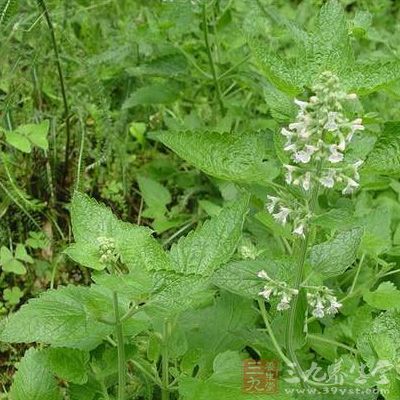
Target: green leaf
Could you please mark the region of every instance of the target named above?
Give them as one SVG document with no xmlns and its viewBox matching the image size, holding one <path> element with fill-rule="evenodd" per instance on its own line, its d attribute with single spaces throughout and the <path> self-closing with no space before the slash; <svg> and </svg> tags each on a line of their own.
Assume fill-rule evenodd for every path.
<svg viewBox="0 0 400 400">
<path fill-rule="evenodd" d="M 138 267 L 148 270 L 170 269 L 170 261 L 168 256 L 157 241 L 151 237 L 151 230 L 147 228 L 138 226 L 120 221 L 115 217 L 110 209 L 98 203 L 86 195 L 76 192 L 71 203 L 71 216 L 74 238 L 76 243 L 69 247 L 66 251 L 74 260 L 85 266 L 99 270 L 104 269 L 105 265 L 100 262 L 99 243 L 98 238 L 103 237 L 114 239 L 117 251 L 121 257 L 121 261 L 134 271 Z"/>
<path fill-rule="evenodd" d="M 339 74 L 345 69 L 348 64 L 353 62 L 354 60 L 350 44 L 346 17 L 343 9 L 340 3 L 336 0 L 330 0 L 322 7 L 320 11 L 315 34 L 311 36 L 312 48 L 312 61 L 314 73 L 318 74 L 324 71 L 329 70 Z"/>
<path fill-rule="evenodd" d="M 375 173 L 382 175 L 395 176 L 400 174 L 400 121 L 391 121 L 385 123 L 383 131 L 381 135 L 378 139 L 372 151 L 368 157 L 363 168 L 363 172 Z"/>
<path fill-rule="evenodd" d="M 281 91 L 290 95 L 295 95 L 299 94 L 306 83 L 306 74 L 299 69 L 295 64 L 295 63 L 288 60 L 285 60 L 277 54 L 276 50 L 267 47 L 264 41 L 261 41 L 252 39 L 249 43 L 249 45 L 255 58 L 257 65 L 261 68 L 265 75 L 272 84 Z"/>
<path fill-rule="evenodd" d="M 34 261 L 32 257 L 28 255 L 28 254 L 24 245 L 22 244 L 17 244 L 15 254 L 15 258 L 24 262 L 32 264 Z"/>
<path fill-rule="evenodd" d="M 377 373 L 375 374 L 376 384 L 385 394 L 385 399 L 390 400 L 398 400 L 400 393 L 400 385 L 397 371 L 400 354 L 400 315 L 398 311 L 393 310 L 384 312 L 377 317 L 369 327 L 358 339 L 357 344 L 360 354 L 366 362 L 367 365 L 370 370 L 377 369 Z M 378 364 L 379 363 L 391 363 L 392 367 L 385 372 L 388 383 L 383 383 L 382 371 L 379 371 Z"/>
<path fill-rule="evenodd" d="M 364 301 L 372 307 L 382 310 L 396 309 L 400 309 L 400 292 L 395 286 L 392 282 L 382 282 L 379 286 L 375 291 L 365 293 L 363 297 Z"/>
<path fill-rule="evenodd" d="M 394 60 L 392 61 L 376 62 L 370 63 L 356 64 L 348 69 L 342 77 L 344 86 L 348 89 L 356 92 L 362 95 L 365 95 L 376 91 L 399 79 L 400 77 L 400 61 Z"/>
<path fill-rule="evenodd" d="M 62 398 L 61 394 L 57 386 L 56 381 L 53 375 L 46 367 L 42 353 L 38 350 L 31 348 L 25 354 L 18 366 L 18 370 L 15 375 L 13 384 L 10 391 L 10 400 L 61 400 Z"/>
<path fill-rule="evenodd" d="M 265 133 L 260 132 L 256 133 L 243 133 L 239 134 L 229 133 L 207 132 L 197 132 L 188 131 L 184 132 L 161 132 L 157 137 L 167 146 L 175 152 L 182 158 L 186 160 L 205 173 L 217 178 L 247 184 L 253 183 L 264 184 L 278 176 L 280 171 L 277 163 L 275 157 L 270 154 L 270 148 L 268 145 L 268 138 Z"/>
<path fill-rule="evenodd" d="M 6 246 L 2 246 L 0 250 L 0 264 L 3 266 L 14 258 L 13 254 Z"/>
<path fill-rule="evenodd" d="M 17 305 L 22 297 L 23 293 L 19 287 L 15 286 L 16 287 L 8 288 L 4 289 L 3 296 L 4 300 L 8 302 L 9 304 L 13 305 Z"/>
<path fill-rule="evenodd" d="M 29 124 L 18 127 L 17 131 L 25 135 L 32 143 L 34 145 L 42 149 L 47 151 L 49 146 L 47 138 L 48 133 L 50 124 L 48 120 L 46 120 L 39 124 Z"/>
<path fill-rule="evenodd" d="M 0 335 L 0 340 L 11 343 L 38 342 L 49 344 L 59 347 L 69 347 L 89 350 L 94 348 L 102 341 L 104 337 L 112 332 L 113 327 L 98 321 L 95 314 L 96 309 L 112 309 L 112 299 L 100 294 L 91 288 L 83 287 L 68 286 L 45 292 L 38 298 L 32 299 L 17 312 L 10 317 Z"/>
<path fill-rule="evenodd" d="M 89 353 L 77 349 L 57 348 L 49 348 L 43 351 L 48 368 L 60 379 L 77 384 L 83 384 L 87 382 L 88 378 L 87 372 L 89 359 Z"/>
<path fill-rule="evenodd" d="M 221 296 L 217 298 L 214 304 L 206 308 L 199 309 L 195 312 L 189 311 L 181 316 L 178 324 L 183 327 L 189 344 L 189 348 L 199 349 L 201 355 L 199 360 L 196 360 L 196 364 L 207 371 L 211 369 L 214 358 L 220 353 L 230 350 L 234 350 L 245 347 L 248 343 L 246 338 L 242 337 L 242 333 L 254 325 L 258 317 L 258 313 L 252 307 L 252 300 L 242 298 L 226 292 L 222 292 Z M 204 376 L 204 370 L 199 372 Z"/>
<path fill-rule="evenodd" d="M 26 137 L 19 133 L 10 131 L 5 133 L 6 138 L 6 142 L 17 149 L 25 153 L 30 153 L 31 151 L 31 143 Z"/>
<path fill-rule="evenodd" d="M 204 276 L 210 276 L 214 270 L 228 261 L 233 254 L 240 239 L 245 216 L 248 209 L 249 196 L 243 196 L 242 198 L 220 212 L 217 217 L 212 218 L 173 245 L 170 251 L 170 254 L 174 270 L 186 274 L 196 274 Z"/>
<path fill-rule="evenodd" d="M 363 233 L 363 228 L 355 228 L 353 229 L 339 233 L 336 237 L 326 242 L 314 246 L 311 250 L 310 260 L 313 270 L 325 279 L 342 274 L 345 270 L 353 264 L 356 258 L 357 251 L 360 244 Z"/>
<path fill-rule="evenodd" d="M 262 290 L 263 282 L 257 275 L 258 272 L 266 268 L 266 264 L 265 260 L 253 260 L 249 261 L 235 261 L 227 264 L 218 269 L 214 274 L 211 281 L 217 286 L 233 293 L 239 295 L 249 298 L 254 298 L 258 297 L 258 293 Z"/>
<path fill-rule="evenodd" d="M 125 102 L 122 108 L 126 109 L 140 105 L 170 104 L 179 98 L 179 89 L 176 85 L 168 83 L 160 83 L 151 85 L 142 87 L 133 92 L 129 98 Z"/>
<path fill-rule="evenodd" d="M 209 278 L 196 275 L 184 275 L 169 271 L 157 271 L 153 277 L 155 293 L 147 303 L 145 307 L 150 313 L 154 312 L 162 317 L 175 315 L 191 307 L 197 302 L 201 302 L 209 285 Z"/>
<path fill-rule="evenodd" d="M 171 201 L 171 195 L 168 189 L 155 180 L 145 177 L 139 176 L 137 179 L 140 191 L 147 206 L 155 216 L 160 215 L 164 215 L 167 210 L 166 207 Z"/>
<path fill-rule="evenodd" d="M 360 249 L 364 253 L 375 257 L 380 254 L 384 253 L 390 249 L 391 245 L 391 219 L 392 211 L 388 204 L 382 204 L 375 209 L 368 209 L 368 213 L 359 217 L 360 225 L 364 226 L 364 234 L 362 238 Z"/>
<path fill-rule="evenodd" d="M 15 258 L 12 252 L 6 247 L 2 246 L 0 250 L 0 264 L 5 272 L 13 273 L 17 274 L 22 275 L 26 273 L 26 269 L 22 262 L 16 259 L 18 258 L 26 262 L 33 263 L 33 259 L 27 254 L 25 249 L 23 245 L 18 244 L 16 249 Z"/>
<path fill-rule="evenodd" d="M 273 394 L 245 393 L 242 388 L 243 382 L 242 368 L 243 363 L 238 353 L 233 351 L 228 351 L 218 355 L 215 359 L 213 367 L 214 372 L 208 379 L 201 379 L 189 377 L 183 377 L 180 381 L 179 388 L 179 392 L 182 396 L 182 400 L 191 400 L 193 399 L 200 400 L 290 400 L 293 398 L 281 389 L 281 393 Z M 280 381 L 280 386 L 284 385 Z"/>
</svg>

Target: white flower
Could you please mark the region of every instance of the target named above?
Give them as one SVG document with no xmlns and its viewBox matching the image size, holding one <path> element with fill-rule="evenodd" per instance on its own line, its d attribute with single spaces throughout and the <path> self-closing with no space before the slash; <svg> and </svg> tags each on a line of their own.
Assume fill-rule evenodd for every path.
<svg viewBox="0 0 400 400">
<path fill-rule="evenodd" d="M 333 188 L 335 183 L 335 174 L 336 174 L 335 170 L 331 169 L 329 169 L 328 173 L 324 176 L 321 177 L 319 181 L 325 187 L 329 188 Z"/>
<path fill-rule="evenodd" d="M 294 157 L 294 160 L 299 163 L 307 163 L 311 160 L 311 156 L 318 150 L 318 148 L 312 145 L 305 145 L 303 150 L 296 152 L 293 157 Z"/>
<path fill-rule="evenodd" d="M 289 143 L 289 142 L 285 144 L 284 151 L 292 151 L 292 152 L 297 150 L 296 144 L 292 143 Z"/>
<path fill-rule="evenodd" d="M 269 280 L 270 279 L 268 275 L 265 270 L 262 270 L 258 272 L 257 275 L 260 278 Z"/>
<path fill-rule="evenodd" d="M 342 194 L 347 195 L 347 194 L 351 194 L 358 188 L 359 184 L 351 178 L 347 177 L 347 186 L 342 190 Z"/>
<path fill-rule="evenodd" d="M 308 102 L 297 100 L 299 99 L 294 99 L 294 103 L 300 108 L 302 112 L 304 112 L 309 104 Z"/>
<path fill-rule="evenodd" d="M 259 295 L 263 296 L 265 299 L 269 300 L 270 297 L 273 292 L 273 289 L 271 288 L 264 288 L 264 290 L 260 292 L 259 291 Z"/>
<path fill-rule="evenodd" d="M 318 300 L 316 303 L 314 310 L 312 312 L 313 316 L 314 316 L 317 318 L 323 318 L 325 314 L 324 306 L 321 300 Z"/>
<path fill-rule="evenodd" d="M 327 122 L 325 123 L 324 128 L 325 129 L 332 132 L 337 130 L 338 128 L 338 124 L 337 126 L 336 120 L 338 113 L 336 112 L 328 112 Z"/>
<path fill-rule="evenodd" d="M 356 100 L 358 98 L 357 94 L 353 93 L 348 94 L 346 95 L 346 99 L 351 100 Z"/>
<path fill-rule="evenodd" d="M 302 182 L 303 189 L 307 191 L 310 189 L 311 181 L 311 174 L 308 170 L 303 177 Z"/>
<path fill-rule="evenodd" d="M 355 131 L 360 130 L 364 130 L 365 128 L 362 124 L 362 119 L 360 118 L 358 118 L 356 119 L 350 123 L 350 132 L 347 136 L 346 140 L 349 142 L 351 141 Z"/>
<path fill-rule="evenodd" d="M 290 297 L 287 293 L 283 293 L 282 297 L 280 301 L 277 306 L 277 310 L 280 311 L 286 310 L 290 308 L 291 295 Z"/>
<path fill-rule="evenodd" d="M 358 172 L 359 167 L 363 164 L 363 162 L 362 160 L 358 160 L 352 165 L 354 173 L 354 179 L 358 181 L 359 179 L 360 181 L 360 176 Z"/>
<path fill-rule="evenodd" d="M 285 225 L 287 221 L 287 219 L 291 211 L 290 209 L 282 206 L 280 206 L 280 210 L 279 212 L 272 215 L 276 221 L 282 224 L 283 225 Z"/>
<path fill-rule="evenodd" d="M 287 170 L 285 176 L 285 181 L 287 184 L 291 184 L 293 180 L 293 173 L 296 168 L 295 167 L 291 165 L 285 164 L 284 166 Z"/>
<path fill-rule="evenodd" d="M 313 103 L 314 104 L 318 102 L 318 97 L 316 96 L 311 96 L 310 99 L 310 103 Z"/>
<path fill-rule="evenodd" d="M 292 233 L 300 236 L 304 236 L 304 224 L 301 224 L 299 225 L 294 229 Z"/>
<path fill-rule="evenodd" d="M 272 214 L 274 210 L 276 205 L 280 199 L 279 198 L 275 196 L 267 195 L 267 199 L 271 202 L 268 204 L 267 205 L 267 209 L 270 214 Z"/>
<path fill-rule="evenodd" d="M 330 303 L 329 306 L 326 311 L 328 315 L 333 315 L 337 313 L 338 313 L 339 308 L 343 307 L 342 306 L 342 304 L 337 301 L 337 298 L 332 296 L 332 297 L 329 298 Z"/>
<path fill-rule="evenodd" d="M 322 308 L 317 307 L 312 311 L 312 315 L 317 318 L 323 318 L 325 314 L 324 309 Z"/>
<path fill-rule="evenodd" d="M 343 154 L 338 151 L 338 146 L 334 145 L 331 145 L 329 149 L 331 153 L 328 159 L 331 163 L 337 163 L 342 161 L 344 157 Z"/>
<path fill-rule="evenodd" d="M 302 121 L 298 121 L 300 122 L 296 122 L 289 124 L 289 129 L 292 130 L 301 131 L 305 129 L 306 127 L 304 122 Z"/>
<path fill-rule="evenodd" d="M 282 127 L 281 134 L 289 139 L 293 136 L 293 132 L 290 131 L 285 128 L 283 128 Z"/>
</svg>

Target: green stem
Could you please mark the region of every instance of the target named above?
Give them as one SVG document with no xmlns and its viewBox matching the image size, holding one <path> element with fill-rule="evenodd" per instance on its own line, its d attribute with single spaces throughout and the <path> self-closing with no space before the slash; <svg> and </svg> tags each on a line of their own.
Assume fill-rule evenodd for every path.
<svg viewBox="0 0 400 400">
<path fill-rule="evenodd" d="M 356 284 L 361 270 L 361 267 L 363 263 L 365 258 L 365 254 L 362 254 L 362 256 L 359 262 L 355 276 L 350 289 L 349 294 L 350 294 L 354 291 L 355 287 Z"/>
<path fill-rule="evenodd" d="M 123 329 L 122 324 L 119 313 L 119 309 L 118 296 L 116 292 L 113 292 L 113 300 L 115 319 L 115 338 L 117 343 L 118 359 L 118 400 L 125 400 L 126 375 L 126 368 L 125 349 L 124 344 Z"/>
<path fill-rule="evenodd" d="M 217 75 L 214 61 L 212 55 L 209 41 L 208 30 L 207 19 L 206 8 L 206 4 L 204 3 L 202 8 L 203 22 L 204 38 L 206 46 L 207 53 L 213 78 L 221 113 L 223 116 L 225 113 L 225 108 L 222 100 L 222 96 L 218 78 Z"/>
<path fill-rule="evenodd" d="M 170 325 L 167 320 L 164 324 L 163 344 L 162 357 L 162 400 L 170 400 L 169 379 L 169 364 L 168 343 L 168 339 L 169 335 Z"/>
<path fill-rule="evenodd" d="M 61 64 L 61 60 L 58 47 L 54 28 L 45 0 L 37 0 L 38 5 L 42 10 L 49 29 L 50 34 L 54 53 L 56 61 L 56 65 L 58 73 L 64 109 L 64 113 L 66 133 L 66 145 L 65 149 L 64 170 L 64 174 L 63 179 L 65 182 L 68 172 L 70 149 L 71 136 L 70 129 L 70 121 L 69 106 L 67 98 L 65 83 L 63 72 Z"/>
<path fill-rule="evenodd" d="M 301 285 L 303 280 L 305 262 L 309 243 L 312 234 L 308 228 L 305 233 L 305 237 L 301 239 L 298 247 L 297 256 L 298 261 L 295 276 L 294 289 L 299 290 L 299 294 L 293 298 L 287 321 L 286 330 L 286 339 L 289 356 L 292 361 L 293 362 L 300 377 L 303 381 L 307 381 L 307 378 L 298 361 L 294 345 L 294 333 L 299 301 Z M 312 191 L 310 199 L 308 203 L 308 208 L 311 215 L 314 213 L 318 200 L 319 186 L 319 182 L 318 180 Z M 320 163 L 317 169 L 317 177 L 322 166 Z"/>
<path fill-rule="evenodd" d="M 282 350 L 274 334 L 271 326 L 268 319 L 267 312 L 265 306 L 264 300 L 260 299 L 258 299 L 259 308 L 265 325 L 268 333 L 273 344 L 278 354 L 284 362 L 289 368 L 292 368 L 293 364 L 285 355 Z"/>
<path fill-rule="evenodd" d="M 358 354 L 358 351 L 355 349 L 340 342 L 322 337 L 318 335 L 309 334 L 306 336 L 310 339 L 324 343 L 330 344 L 336 347 L 340 347 L 345 349 L 349 351 L 354 354 Z"/>
</svg>

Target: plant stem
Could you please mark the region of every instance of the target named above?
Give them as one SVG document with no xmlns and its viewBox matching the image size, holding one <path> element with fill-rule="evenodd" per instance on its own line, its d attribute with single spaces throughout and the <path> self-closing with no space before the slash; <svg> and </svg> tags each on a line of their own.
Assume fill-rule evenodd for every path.
<svg viewBox="0 0 400 400">
<path fill-rule="evenodd" d="M 297 261 L 298 259 L 295 275 L 294 289 L 299 290 L 299 294 L 293 297 L 292 303 L 287 320 L 286 333 L 287 348 L 291 360 L 294 364 L 298 373 L 303 381 L 306 381 L 307 379 L 298 361 L 294 346 L 294 334 L 296 318 L 301 286 L 303 279 L 305 262 L 309 243 L 311 235 L 310 229 L 307 229 L 304 238 L 300 240 L 297 253 Z M 308 203 L 308 208 L 311 216 L 314 212 L 318 201 L 319 185 L 318 179 L 317 182 L 313 188 L 310 199 Z M 317 177 L 321 168 L 321 163 L 317 168 Z"/>
<path fill-rule="evenodd" d="M 350 294 L 354 291 L 355 287 L 356 284 L 361 270 L 361 267 L 364 261 L 365 257 L 365 253 L 363 253 L 358 265 L 356 273 L 350 289 L 349 294 Z"/>
<path fill-rule="evenodd" d="M 115 336 L 117 344 L 118 358 L 118 400 L 125 400 L 126 375 L 126 364 L 124 342 L 122 324 L 119 313 L 119 309 L 118 296 L 116 292 L 113 292 L 113 300 L 115 319 Z"/>
<path fill-rule="evenodd" d="M 273 344 L 278 354 L 289 368 L 292 368 L 292 364 L 293 364 L 285 355 L 282 350 L 274 334 L 271 326 L 269 322 L 265 306 L 264 300 L 260 299 L 258 299 L 259 308 L 265 325 L 268 333 Z"/>
<path fill-rule="evenodd" d="M 162 400 L 170 400 L 169 383 L 169 363 L 168 344 L 168 340 L 170 328 L 170 324 L 169 321 L 165 321 L 164 326 L 163 340 L 162 361 Z"/>
<path fill-rule="evenodd" d="M 208 57 L 212 74 L 217 95 L 218 102 L 220 107 L 221 114 L 224 115 L 225 113 L 225 108 L 222 100 L 222 96 L 218 78 L 217 75 L 216 70 L 211 51 L 208 34 L 208 30 L 206 10 L 206 5 L 207 4 L 203 3 L 202 12 L 203 18 L 203 22 L 204 38 Z"/>
<path fill-rule="evenodd" d="M 312 334 L 309 334 L 306 336 L 310 339 L 333 345 L 334 346 L 343 348 L 349 351 L 354 354 L 358 354 L 358 351 L 355 349 L 351 347 L 337 341 L 325 338 L 321 336 Z"/>
<path fill-rule="evenodd" d="M 66 142 L 64 164 L 64 172 L 63 181 L 65 182 L 68 172 L 70 149 L 71 134 L 70 131 L 70 121 L 69 106 L 66 93 L 65 81 L 61 64 L 61 60 L 58 47 L 53 24 L 46 4 L 45 0 L 37 0 L 38 5 L 42 10 L 48 26 L 51 38 L 54 54 L 55 52 L 56 65 L 59 77 L 61 91 L 63 102 L 66 133 Z"/>
</svg>

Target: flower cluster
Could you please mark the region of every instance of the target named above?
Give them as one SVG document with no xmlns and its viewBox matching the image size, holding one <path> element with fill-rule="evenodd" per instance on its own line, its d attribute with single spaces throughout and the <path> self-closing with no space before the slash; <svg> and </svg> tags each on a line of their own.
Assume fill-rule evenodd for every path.
<svg viewBox="0 0 400 400">
<path fill-rule="evenodd" d="M 119 256 L 117 251 L 116 249 L 115 240 L 111 238 L 103 237 L 98 237 L 97 240 L 99 244 L 99 249 L 100 257 L 99 261 L 103 264 L 110 264 L 114 263 L 118 260 Z"/>
<path fill-rule="evenodd" d="M 293 220 L 294 227 L 292 233 L 300 236 L 304 236 L 304 232 L 307 220 L 310 216 L 304 213 L 300 206 L 296 211 L 293 207 L 289 207 L 285 201 L 281 198 L 276 196 L 267 195 L 266 208 L 267 210 L 278 223 L 285 226 L 289 218 Z"/>
<path fill-rule="evenodd" d="M 290 304 L 293 297 L 298 294 L 298 290 L 296 289 L 289 288 L 285 282 L 277 281 L 270 278 L 266 272 L 263 270 L 258 273 L 258 277 L 266 280 L 263 290 L 258 294 L 262 296 L 268 301 L 273 296 L 280 297 L 280 300 L 277 306 L 277 310 L 280 311 L 286 310 L 290 308 Z"/>
<path fill-rule="evenodd" d="M 285 139 L 284 150 L 290 154 L 293 164 L 285 164 L 286 174 L 286 183 L 302 187 L 305 191 L 309 191 L 314 181 L 319 181 L 325 188 L 332 188 L 337 184 L 343 187 L 342 194 L 351 194 L 359 185 L 359 177 L 358 170 L 363 161 L 352 163 L 346 162 L 344 156 L 348 145 L 351 141 L 355 132 L 365 129 L 360 118 L 350 121 L 343 113 L 345 101 L 357 100 L 357 94 L 347 94 L 341 89 L 338 78 L 330 72 L 326 72 L 321 75 L 320 80 L 313 88 L 315 95 L 311 96 L 308 102 L 297 100 L 295 102 L 299 109 L 295 122 L 291 123 L 288 128 L 283 128 L 281 132 Z"/>
<path fill-rule="evenodd" d="M 314 288 L 308 288 L 307 298 L 308 304 L 313 308 L 312 315 L 317 318 L 323 318 L 324 316 L 337 314 L 342 305 L 332 293 L 332 290 L 324 286 L 320 287 Z"/>
</svg>

